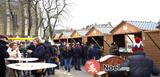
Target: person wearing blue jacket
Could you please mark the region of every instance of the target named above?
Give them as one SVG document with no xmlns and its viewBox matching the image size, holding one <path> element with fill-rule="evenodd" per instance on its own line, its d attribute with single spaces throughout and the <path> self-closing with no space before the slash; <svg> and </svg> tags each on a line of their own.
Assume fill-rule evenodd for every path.
<svg viewBox="0 0 160 77">
<path fill-rule="evenodd" d="M 121 65 L 123 66 L 131 68 L 130 69 L 129 74 L 128 72 L 128 77 L 151 77 L 151 74 L 157 76 L 159 76 L 160 71 L 159 70 L 156 66 L 155 66 L 153 61 L 147 57 L 146 57 L 144 52 L 140 50 L 138 50 L 134 52 L 133 55 L 128 58 L 124 63 L 124 64 Z"/>
<path fill-rule="evenodd" d="M 79 41 L 73 49 L 74 55 L 74 62 L 75 70 L 81 71 L 80 64 L 80 60 L 82 52 L 82 46 L 81 48 Z"/>
<path fill-rule="evenodd" d="M 97 60 L 101 57 L 101 53 L 100 50 L 97 45 L 93 45 L 92 43 L 91 48 L 90 46 L 88 53 L 89 51 L 88 57 L 89 55 L 89 59 L 93 59 Z"/>
<path fill-rule="evenodd" d="M 34 50 L 28 50 L 28 52 L 29 52 L 31 57 L 38 58 L 38 61 L 36 62 L 44 62 L 45 52 L 45 46 L 42 44 L 40 39 L 38 38 L 36 38 L 32 41 L 34 46 L 35 46 Z M 36 71 L 32 71 L 32 72 L 34 76 L 35 77 L 40 77 L 41 76 L 43 72 L 40 73 L 35 70 Z"/>
</svg>

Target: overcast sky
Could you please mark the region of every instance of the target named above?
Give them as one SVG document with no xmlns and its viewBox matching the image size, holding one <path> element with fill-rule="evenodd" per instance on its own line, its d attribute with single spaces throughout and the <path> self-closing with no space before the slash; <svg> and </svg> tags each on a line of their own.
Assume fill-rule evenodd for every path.
<svg viewBox="0 0 160 77">
<path fill-rule="evenodd" d="M 158 22 L 160 18 L 160 0 L 68 0 L 71 4 L 72 2 L 72 6 L 69 7 L 70 13 L 70 15 L 68 19 L 64 21 L 62 25 L 68 28 L 73 28 L 78 29 L 86 26 L 92 24 L 96 23 L 100 24 L 104 24 L 108 22 L 111 22 L 113 26 L 116 26 L 119 22 L 123 20 L 142 21 L 149 21 Z"/>
</svg>

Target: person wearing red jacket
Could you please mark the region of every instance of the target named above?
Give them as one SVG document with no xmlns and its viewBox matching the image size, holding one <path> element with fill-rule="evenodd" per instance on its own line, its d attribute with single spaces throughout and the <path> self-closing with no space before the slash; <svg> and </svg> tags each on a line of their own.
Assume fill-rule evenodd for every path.
<svg viewBox="0 0 160 77">
<path fill-rule="evenodd" d="M 144 50 L 143 45 L 141 39 L 142 38 L 136 37 L 135 39 L 135 43 L 132 48 L 132 52 L 134 52 L 138 50 L 144 51 L 142 50 Z"/>
</svg>

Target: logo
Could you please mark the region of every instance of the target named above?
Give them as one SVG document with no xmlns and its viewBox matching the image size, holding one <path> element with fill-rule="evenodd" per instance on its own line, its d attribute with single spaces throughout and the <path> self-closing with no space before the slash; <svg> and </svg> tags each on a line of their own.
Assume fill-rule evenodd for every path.
<svg viewBox="0 0 160 77">
<path fill-rule="evenodd" d="M 107 71 L 119 71 L 121 67 L 120 68 L 120 64 L 116 65 L 110 65 L 106 64 L 104 65 L 104 69 L 107 73 Z"/>
<path fill-rule="evenodd" d="M 86 70 L 89 74 L 94 75 L 100 71 L 100 63 L 98 61 L 94 60 L 90 60 L 86 62 L 85 67 Z"/>
</svg>

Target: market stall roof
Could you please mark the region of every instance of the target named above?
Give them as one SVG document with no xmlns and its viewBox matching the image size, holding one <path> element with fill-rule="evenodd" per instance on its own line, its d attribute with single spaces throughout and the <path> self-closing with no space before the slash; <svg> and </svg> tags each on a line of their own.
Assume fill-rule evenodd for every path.
<svg viewBox="0 0 160 77">
<path fill-rule="evenodd" d="M 142 30 L 157 30 L 157 28 L 156 28 L 158 25 L 159 24 L 151 21 L 147 22 L 149 21 L 127 21 L 125 22 L 129 23 Z"/>
<path fill-rule="evenodd" d="M 56 33 L 58 34 L 55 34 L 53 38 L 54 40 L 58 40 L 60 35 L 60 33 Z"/>
<path fill-rule="evenodd" d="M 71 38 L 72 31 L 70 32 L 62 32 L 59 37 L 60 39 L 64 39 Z"/>
<path fill-rule="evenodd" d="M 81 36 L 85 36 L 85 34 L 89 31 L 85 30 L 79 30 L 77 31 L 80 35 Z"/>
<path fill-rule="evenodd" d="M 94 27 L 94 26 L 85 34 L 88 36 L 100 36 L 106 34 L 110 34 L 110 33 L 113 28 L 114 27 L 109 26 L 108 28 L 108 26 L 102 27 Z"/>
<path fill-rule="evenodd" d="M 132 33 L 135 33 L 143 31 L 153 30 L 157 30 L 157 28 L 155 28 L 159 25 L 157 23 L 149 21 L 122 21 L 121 23 L 117 25 L 114 29 L 111 30 L 111 33 L 116 34 Z"/>
<path fill-rule="evenodd" d="M 98 30 L 104 34 L 110 34 L 110 32 L 113 28 L 114 27 L 109 27 L 105 28 L 106 27 L 102 28 L 97 28 Z"/>
<path fill-rule="evenodd" d="M 85 34 L 89 31 L 85 30 L 75 30 L 71 35 L 72 38 L 77 38 L 85 36 Z"/>
</svg>

